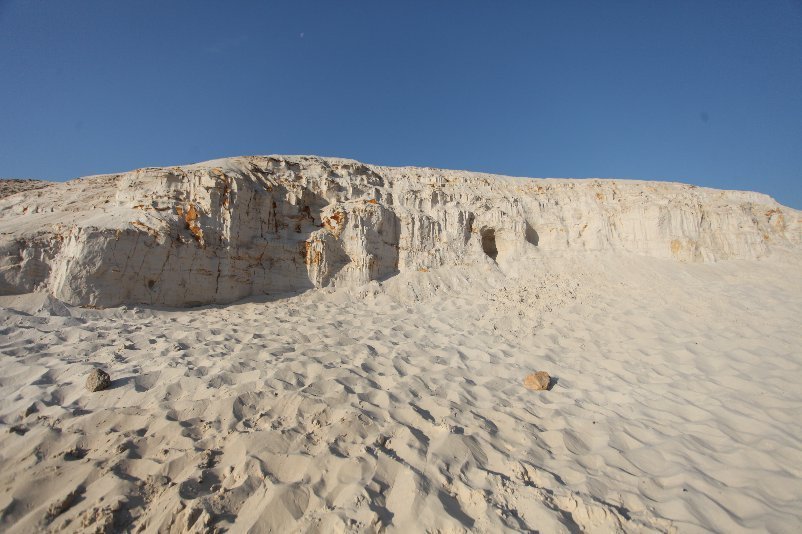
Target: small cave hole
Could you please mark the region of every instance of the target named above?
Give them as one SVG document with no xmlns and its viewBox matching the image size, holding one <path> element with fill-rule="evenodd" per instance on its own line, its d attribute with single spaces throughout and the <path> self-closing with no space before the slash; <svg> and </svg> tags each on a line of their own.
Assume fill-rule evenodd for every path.
<svg viewBox="0 0 802 534">
<path fill-rule="evenodd" d="M 496 245 L 495 230 L 492 228 L 481 230 L 482 248 L 486 255 L 495 261 L 498 255 L 498 251 Z"/>
<path fill-rule="evenodd" d="M 526 221 L 525 237 L 527 242 L 535 246 L 538 246 L 539 238 L 538 234 L 534 228 Z"/>
</svg>

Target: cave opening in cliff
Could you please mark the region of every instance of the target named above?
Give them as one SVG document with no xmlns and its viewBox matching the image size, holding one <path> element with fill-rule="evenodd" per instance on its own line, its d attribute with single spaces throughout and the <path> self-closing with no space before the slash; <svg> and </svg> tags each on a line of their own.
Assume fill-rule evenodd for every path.
<svg viewBox="0 0 802 534">
<path fill-rule="evenodd" d="M 481 230 L 482 247 L 485 254 L 495 261 L 498 255 L 495 236 L 495 230 L 491 228 Z"/>
</svg>

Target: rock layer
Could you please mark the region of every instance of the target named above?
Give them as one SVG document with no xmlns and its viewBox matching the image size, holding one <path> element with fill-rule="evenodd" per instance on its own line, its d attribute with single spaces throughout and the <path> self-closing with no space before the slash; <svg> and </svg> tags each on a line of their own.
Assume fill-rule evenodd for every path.
<svg viewBox="0 0 802 534">
<path fill-rule="evenodd" d="M 716 190 L 675 183 L 609 180 L 529 179 L 425 168 L 388 168 L 333 158 L 268 156 L 223 159 L 182 167 L 142 169 L 123 174 L 89 177 L 0 199 L 0 295 L 41 290 L 73 305 L 108 306 L 131 303 L 183 306 L 230 302 L 251 295 L 273 294 L 328 286 L 357 285 L 407 272 L 424 271 L 444 266 L 489 265 L 513 272 L 538 255 L 580 251 L 612 250 L 693 262 L 760 258 L 782 249 L 799 249 L 802 244 L 802 212 L 782 206 L 769 197 L 758 193 Z"/>
</svg>

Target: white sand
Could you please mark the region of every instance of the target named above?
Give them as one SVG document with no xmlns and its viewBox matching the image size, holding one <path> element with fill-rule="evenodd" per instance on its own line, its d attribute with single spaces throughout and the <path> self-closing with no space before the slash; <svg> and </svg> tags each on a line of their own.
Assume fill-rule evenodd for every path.
<svg viewBox="0 0 802 534">
<path fill-rule="evenodd" d="M 233 532 L 441 531 L 637 532 L 641 531 L 798 532 L 802 517 L 802 286 L 800 256 L 776 254 L 766 260 L 692 264 L 632 255 L 589 254 L 544 257 L 519 279 L 501 277 L 491 264 L 462 273 L 454 266 L 395 277 L 360 290 L 313 290 L 295 297 L 186 310 L 119 308 L 104 310 L 70 308 L 39 295 L 0 297 L 0 529 L 8 532 L 120 530 L 177 532 L 228 529 Z M 530 392 L 521 385 L 525 374 L 544 369 L 559 380 L 550 392 Z M 114 379 L 110 390 L 90 394 L 82 384 L 93 366 L 104 367 Z"/>
</svg>

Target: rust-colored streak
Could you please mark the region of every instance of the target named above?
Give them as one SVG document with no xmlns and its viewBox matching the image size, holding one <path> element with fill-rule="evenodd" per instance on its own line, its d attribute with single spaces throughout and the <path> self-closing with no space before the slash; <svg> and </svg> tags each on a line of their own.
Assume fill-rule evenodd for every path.
<svg viewBox="0 0 802 534">
<path fill-rule="evenodd" d="M 344 223 L 346 218 L 346 213 L 337 211 L 339 212 L 334 212 L 331 216 L 323 218 L 323 226 L 331 233 L 336 237 L 339 237 L 344 227 Z"/>
<path fill-rule="evenodd" d="M 154 228 L 146 224 L 139 221 L 132 221 L 130 224 L 136 227 L 144 230 L 150 235 L 155 238 L 159 238 L 159 231 Z"/>
<path fill-rule="evenodd" d="M 784 217 L 782 210 L 778 208 L 774 208 L 766 212 L 765 214 L 768 219 L 769 224 L 777 231 L 783 231 L 786 227 Z"/>
<path fill-rule="evenodd" d="M 198 216 L 198 212 L 194 205 L 195 204 L 190 204 L 187 209 L 185 215 L 185 221 L 189 224 L 193 223 L 197 220 Z"/>
<path fill-rule="evenodd" d="M 221 190 L 221 206 L 227 209 L 230 205 L 231 179 L 223 172 L 222 168 L 214 168 L 210 170 L 217 178 L 220 182 L 219 186 Z"/>
<path fill-rule="evenodd" d="M 198 221 L 199 217 L 199 211 L 191 202 L 184 210 L 179 207 L 176 207 L 177 214 L 183 217 L 186 224 L 187 228 L 201 247 L 205 247 L 203 231 Z"/>
<path fill-rule="evenodd" d="M 318 265 L 321 263 L 323 254 L 318 248 L 313 246 L 321 241 L 316 240 L 310 241 L 305 241 L 303 254 L 305 261 L 305 265 Z"/>
</svg>

